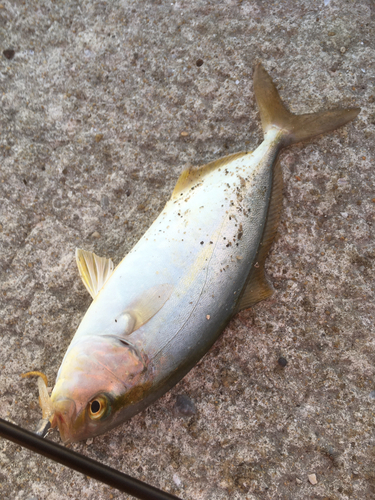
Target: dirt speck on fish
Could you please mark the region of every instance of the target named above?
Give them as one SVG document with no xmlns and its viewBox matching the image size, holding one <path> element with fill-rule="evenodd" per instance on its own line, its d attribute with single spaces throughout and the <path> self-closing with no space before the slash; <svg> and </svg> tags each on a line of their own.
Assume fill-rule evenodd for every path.
<svg viewBox="0 0 375 500">
<path fill-rule="evenodd" d="M 270 77 L 260 63 L 254 70 L 254 88 L 265 138 L 254 152 L 240 152 L 214 161 L 204 166 L 183 171 L 170 198 L 162 212 L 142 238 L 115 269 L 111 260 L 77 249 L 76 256 L 80 275 L 93 300 L 68 348 L 58 372 L 55 386 L 50 398 L 42 377 L 38 381 L 44 422 L 52 427 L 58 426 L 62 440 L 68 442 L 83 440 L 103 433 L 120 424 L 145 408 L 176 384 L 201 358 L 210 348 L 234 314 L 270 296 L 274 292 L 264 275 L 264 264 L 276 232 L 282 205 L 282 177 L 278 155 L 282 148 L 333 130 L 355 118 L 360 110 L 356 108 L 300 115 L 291 114 L 283 104 Z"/>
</svg>

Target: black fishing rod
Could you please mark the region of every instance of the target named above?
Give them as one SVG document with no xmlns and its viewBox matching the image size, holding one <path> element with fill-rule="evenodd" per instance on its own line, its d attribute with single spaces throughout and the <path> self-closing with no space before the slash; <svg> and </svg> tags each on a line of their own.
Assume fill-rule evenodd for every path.
<svg viewBox="0 0 375 500">
<path fill-rule="evenodd" d="M 0 436 L 19 445 L 83 474 L 142 500 L 182 500 L 176 496 L 158 489 L 148 484 L 100 463 L 96 461 L 53 442 L 44 439 L 20 427 L 0 419 Z"/>
</svg>

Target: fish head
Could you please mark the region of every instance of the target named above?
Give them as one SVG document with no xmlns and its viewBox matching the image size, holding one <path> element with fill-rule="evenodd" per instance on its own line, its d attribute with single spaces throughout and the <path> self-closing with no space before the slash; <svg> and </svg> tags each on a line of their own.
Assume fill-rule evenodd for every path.
<svg viewBox="0 0 375 500">
<path fill-rule="evenodd" d="M 93 339 L 84 338 L 73 345 L 68 351 L 60 368 L 54 389 L 51 395 L 51 404 L 53 412 L 52 426 L 58 426 L 62 440 L 66 443 L 80 441 L 103 433 L 117 425 L 120 412 L 128 405 L 134 404 L 141 391 L 137 390 L 144 386 L 143 382 L 147 376 L 147 363 L 139 350 L 121 338 L 104 335 Z"/>
</svg>

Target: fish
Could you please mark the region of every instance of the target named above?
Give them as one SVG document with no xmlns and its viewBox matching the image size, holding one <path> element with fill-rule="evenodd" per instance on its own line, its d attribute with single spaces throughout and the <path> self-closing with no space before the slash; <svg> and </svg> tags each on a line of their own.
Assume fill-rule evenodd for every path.
<svg viewBox="0 0 375 500">
<path fill-rule="evenodd" d="M 48 394 L 46 377 L 40 372 L 30 372 L 25 376 L 38 375 L 39 399 L 43 417 L 39 432 L 43 436 L 48 428 L 58 427 L 63 443 L 75 442 L 103 434 L 139 413 L 164 394 L 183 378 L 209 350 L 234 315 L 269 297 L 274 289 L 265 276 L 264 265 L 277 229 L 283 202 L 282 193 L 283 184 L 279 153 L 285 147 L 337 129 L 355 118 L 360 108 L 339 109 L 299 115 L 292 114 L 283 103 L 269 74 L 260 62 L 254 69 L 253 83 L 264 135 L 263 141 L 254 152 L 245 151 L 229 155 L 200 167 L 192 167 L 182 172 L 169 200 L 160 214 L 143 236 L 115 269 L 112 260 L 81 249 L 76 249 L 76 261 L 81 278 L 93 300 L 82 320 L 63 358 L 52 393 Z"/>
</svg>

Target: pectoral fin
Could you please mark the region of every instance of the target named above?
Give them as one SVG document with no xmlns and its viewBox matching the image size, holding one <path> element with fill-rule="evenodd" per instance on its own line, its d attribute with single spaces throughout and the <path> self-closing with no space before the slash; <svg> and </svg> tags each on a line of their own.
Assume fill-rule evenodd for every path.
<svg viewBox="0 0 375 500">
<path fill-rule="evenodd" d="M 79 272 L 80 275 L 85 286 L 94 300 L 106 282 L 112 273 L 114 268 L 114 265 L 111 259 L 102 258 L 91 252 L 76 248 L 76 260 Z"/>
<path fill-rule="evenodd" d="M 146 323 L 160 310 L 171 296 L 173 289 L 173 285 L 169 284 L 160 284 L 162 285 L 157 285 L 143 292 L 141 296 L 132 302 L 117 321 L 121 325 L 123 325 L 123 335 L 129 335 Z"/>
</svg>

